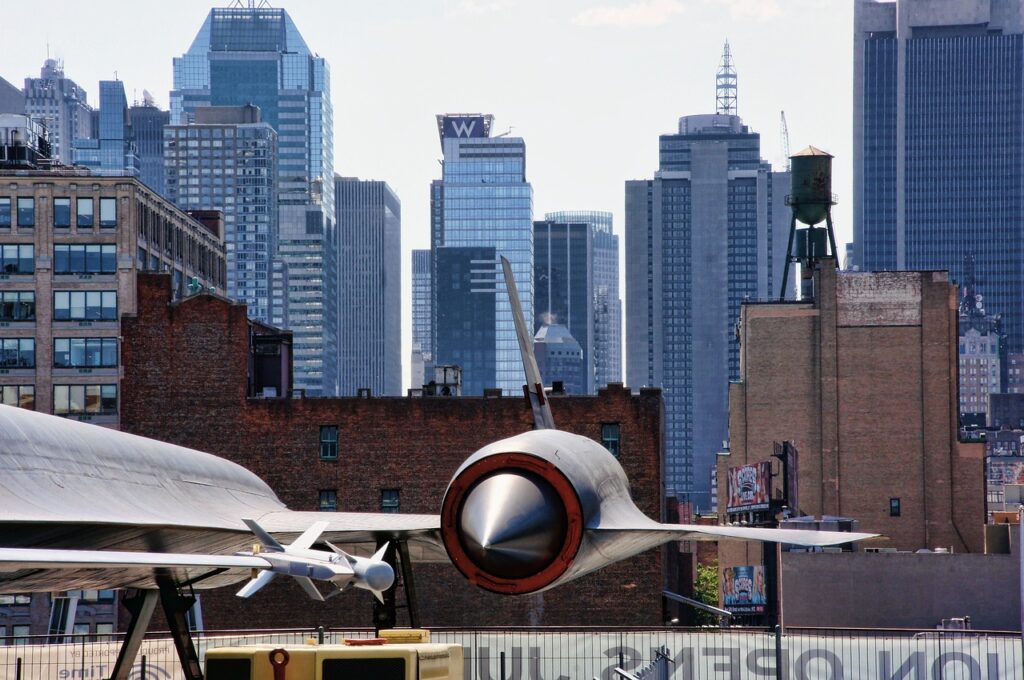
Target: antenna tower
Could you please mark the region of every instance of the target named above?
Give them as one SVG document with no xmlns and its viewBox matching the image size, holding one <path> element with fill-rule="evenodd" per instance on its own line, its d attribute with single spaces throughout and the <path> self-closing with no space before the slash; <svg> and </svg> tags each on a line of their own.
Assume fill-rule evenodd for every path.
<svg viewBox="0 0 1024 680">
<path fill-rule="evenodd" d="M 786 119 L 784 109 L 780 113 L 780 136 L 782 147 L 783 157 L 785 160 L 785 172 L 791 172 L 790 144 L 787 120 Z"/>
<path fill-rule="evenodd" d="M 726 115 L 737 115 L 737 76 L 734 66 L 728 40 L 726 40 L 723 51 L 722 60 L 716 75 L 716 113 Z"/>
</svg>

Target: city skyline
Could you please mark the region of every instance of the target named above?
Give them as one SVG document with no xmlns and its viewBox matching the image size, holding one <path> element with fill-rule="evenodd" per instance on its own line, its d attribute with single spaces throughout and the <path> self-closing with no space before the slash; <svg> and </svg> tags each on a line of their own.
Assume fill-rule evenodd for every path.
<svg viewBox="0 0 1024 680">
<path fill-rule="evenodd" d="M 682 116 L 710 110 L 714 106 L 713 76 L 724 39 L 730 40 L 740 80 L 739 115 L 761 134 L 764 157 L 776 164 L 781 156 L 779 110 L 786 110 L 793 150 L 812 143 L 836 155 L 837 229 L 840 242 L 849 240 L 851 203 L 851 49 L 852 4 L 805 0 L 770 2 L 615 2 L 569 2 L 553 8 L 536 3 L 474 2 L 380 3 L 370 7 L 321 6 L 303 2 L 271 3 L 289 12 L 308 44 L 332 65 L 335 116 L 335 170 L 340 174 L 386 180 L 403 200 L 402 270 L 410 271 L 411 249 L 429 246 L 429 182 L 437 176 L 438 151 L 434 115 L 440 111 L 483 110 L 494 112 L 497 134 L 512 128 L 531 147 L 529 177 L 536 190 L 534 216 L 557 210 L 605 210 L 613 213 L 621 236 L 624 213 L 623 180 L 647 176 L 657 156 L 656 137 Z M 130 104 L 149 89 L 159 107 L 166 108 L 171 84 L 171 58 L 179 56 L 211 8 L 228 4 L 187 0 L 173 6 L 108 3 L 122 24 L 136 22 L 140 30 L 116 35 L 84 5 L 57 3 L 64 21 L 39 26 L 28 7 L 12 6 L 0 34 L 9 47 L 0 76 L 18 85 L 37 72 L 48 54 L 64 61 L 65 73 L 88 92 L 90 103 L 98 103 L 98 80 L 123 79 Z M 529 50 L 492 50 L 491 44 L 511 30 L 521 37 L 524 45 L 560 39 L 560 69 L 550 69 L 551 54 Z M 404 384 L 408 384 L 411 327 L 403 323 Z M 430 58 L 407 60 L 387 46 L 398 40 L 409 46 L 401 54 L 428 53 Z M 411 317 L 410 277 L 403 277 L 403 320 Z M 817 85 L 814 90 L 788 86 L 798 74 Z M 488 49 L 493 53 L 487 60 L 463 58 L 467 51 Z M 806 35 L 825 35 L 825 48 L 806 42 Z M 602 106 L 593 106 L 594 93 L 606 92 Z M 570 84 L 558 73 L 574 73 Z"/>
</svg>

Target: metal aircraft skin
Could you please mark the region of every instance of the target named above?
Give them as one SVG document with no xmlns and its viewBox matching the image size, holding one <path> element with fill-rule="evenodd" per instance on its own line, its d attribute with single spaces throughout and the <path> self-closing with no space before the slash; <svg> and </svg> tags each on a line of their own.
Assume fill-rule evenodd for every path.
<svg viewBox="0 0 1024 680">
<path fill-rule="evenodd" d="M 251 579 L 238 595 L 249 596 L 278 573 L 297 577 L 310 597 L 322 597 L 308 579 L 330 582 L 338 592 L 349 584 L 378 593 L 391 584 L 378 546 L 387 541 L 405 541 L 412 562 L 450 562 L 473 583 L 489 591 L 512 594 L 535 592 L 551 588 L 669 541 L 739 539 L 824 547 L 870 538 L 875 534 L 719 526 L 662 524 L 643 515 L 630 498 L 628 480 L 617 460 L 596 441 L 555 429 L 507 262 L 505 272 L 521 347 L 536 429 L 488 445 L 471 455 L 456 472 L 444 496 L 440 515 L 302 512 L 287 509 L 266 483 L 243 467 L 210 454 L 96 426 L 0 405 L 0 593 L 83 589 L 158 588 L 157 577 L 202 588 L 217 588 Z M 324 542 L 331 550 L 313 549 Z"/>
</svg>

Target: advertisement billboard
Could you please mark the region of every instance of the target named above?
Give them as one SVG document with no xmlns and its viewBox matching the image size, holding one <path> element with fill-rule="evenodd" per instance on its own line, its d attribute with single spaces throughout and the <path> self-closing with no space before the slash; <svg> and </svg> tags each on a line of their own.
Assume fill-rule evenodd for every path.
<svg viewBox="0 0 1024 680">
<path fill-rule="evenodd" d="M 989 456 L 987 460 L 987 480 L 989 485 L 1024 484 L 1024 457 L 1016 456 Z"/>
<path fill-rule="evenodd" d="M 488 136 L 486 121 L 484 116 L 443 116 L 442 132 L 443 138 L 483 138 Z"/>
<path fill-rule="evenodd" d="M 727 505 L 726 509 L 727 513 L 752 511 L 769 509 L 770 503 L 771 475 L 771 463 L 767 461 L 729 468 L 727 479 Z"/>
<path fill-rule="evenodd" d="M 764 567 L 756 564 L 756 566 L 738 566 L 724 569 L 722 585 L 724 608 L 735 614 L 763 614 L 767 603 Z"/>
</svg>

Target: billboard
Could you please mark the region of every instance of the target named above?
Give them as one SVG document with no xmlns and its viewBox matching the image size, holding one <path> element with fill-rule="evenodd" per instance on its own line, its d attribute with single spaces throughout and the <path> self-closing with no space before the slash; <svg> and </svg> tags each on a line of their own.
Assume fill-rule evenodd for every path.
<svg viewBox="0 0 1024 680">
<path fill-rule="evenodd" d="M 726 509 L 727 513 L 763 510 L 769 509 L 770 503 L 771 475 L 771 461 L 762 462 L 729 468 L 727 478 L 727 505 Z"/>
<path fill-rule="evenodd" d="M 488 136 L 488 133 L 485 116 L 444 116 L 442 124 L 442 136 L 445 138 L 483 138 Z"/>
<path fill-rule="evenodd" d="M 724 569 L 722 587 L 724 608 L 735 614 L 763 614 L 767 603 L 764 566 L 739 566 Z"/>
<path fill-rule="evenodd" d="M 987 480 L 989 485 L 1024 484 L 1024 457 L 1016 456 L 988 456 L 987 461 Z"/>
</svg>

